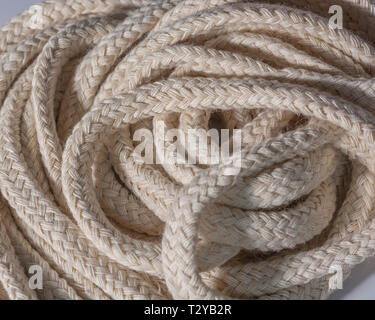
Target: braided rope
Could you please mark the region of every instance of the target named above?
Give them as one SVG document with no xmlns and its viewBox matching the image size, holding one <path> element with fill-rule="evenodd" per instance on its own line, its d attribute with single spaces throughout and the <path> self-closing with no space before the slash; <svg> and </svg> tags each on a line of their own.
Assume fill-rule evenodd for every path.
<svg viewBox="0 0 375 320">
<path fill-rule="evenodd" d="M 0 30 L 0 297 L 15 299 L 215 299 L 235 298 L 256 299 L 324 299 L 334 290 L 328 286 L 333 267 L 340 267 L 346 277 L 354 265 L 375 254 L 375 119 L 373 105 L 375 101 L 375 5 L 368 0 L 264 0 L 259 2 L 231 0 L 52 0 L 33 7 L 13 19 Z M 138 145 L 132 138 L 137 129 L 147 129 L 154 133 L 155 155 L 160 156 L 164 151 L 158 125 L 161 120 L 169 130 L 207 129 L 220 126 L 232 130 L 241 129 L 241 158 L 233 156 L 215 165 L 166 162 L 147 164 L 138 161 L 134 151 Z M 329 6 L 342 5 L 344 16 L 344 29 L 333 30 L 329 24 Z M 43 268 L 43 291 L 29 288 L 28 270 L 34 264 Z M 186 153 L 193 154 L 197 146 L 186 144 Z M 167 148 L 167 158 L 176 154 Z"/>
</svg>

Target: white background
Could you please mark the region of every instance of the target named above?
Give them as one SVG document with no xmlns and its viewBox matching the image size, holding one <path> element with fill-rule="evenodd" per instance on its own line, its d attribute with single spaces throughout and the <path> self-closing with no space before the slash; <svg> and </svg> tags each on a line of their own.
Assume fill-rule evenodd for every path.
<svg viewBox="0 0 375 320">
<path fill-rule="evenodd" d="M 375 257 L 367 260 L 363 263 L 354 268 L 350 276 L 344 283 L 344 289 L 336 291 L 329 299 L 338 299 L 342 300 L 353 299 L 368 299 L 375 300 Z M 2 9 L 0 12 L 0 25 L 4 25 L 10 19 L 14 16 L 23 11 L 32 5 L 41 2 L 38 0 L 1 0 L 2 4 Z"/>
</svg>

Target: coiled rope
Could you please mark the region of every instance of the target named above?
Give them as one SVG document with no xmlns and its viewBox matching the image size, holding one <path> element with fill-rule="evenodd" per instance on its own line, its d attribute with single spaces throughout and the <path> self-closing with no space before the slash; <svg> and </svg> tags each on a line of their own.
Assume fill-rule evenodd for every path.
<svg viewBox="0 0 375 320">
<path fill-rule="evenodd" d="M 314 299 L 327 297 L 333 289 L 328 280 L 340 269 L 346 277 L 352 267 L 375 253 L 375 80 L 375 6 L 366 0 L 263 0 L 258 2 L 229 0 L 163 0 L 66 0 L 46 2 L 30 8 L 0 30 L 0 189 L 0 281 L 8 299 L 172 299 L 241 298 L 252 299 L 291 298 Z M 138 129 L 147 128 L 154 131 L 158 120 L 163 120 L 168 128 L 209 128 L 215 126 L 242 130 L 241 170 L 235 170 L 235 157 L 217 165 L 146 164 L 136 161 L 132 134 Z M 332 29 L 329 23 L 329 6 L 335 4 L 343 7 L 344 29 Z M 43 290 L 32 290 L 29 285 L 29 268 L 32 264 L 43 268 Z M 155 139 L 156 153 L 161 142 Z"/>
</svg>

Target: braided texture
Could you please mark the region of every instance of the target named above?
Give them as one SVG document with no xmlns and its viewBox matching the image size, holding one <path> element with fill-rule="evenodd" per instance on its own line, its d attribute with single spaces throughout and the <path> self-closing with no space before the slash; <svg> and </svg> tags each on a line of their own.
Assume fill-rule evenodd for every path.
<svg viewBox="0 0 375 320">
<path fill-rule="evenodd" d="M 32 7 L 0 28 L 0 297 L 14 299 L 324 299 L 333 291 L 328 280 L 339 267 L 347 277 L 352 267 L 375 253 L 375 5 L 368 0 L 263 0 L 259 2 L 230 0 L 53 0 Z M 133 151 L 142 143 L 133 139 L 133 134 L 141 128 L 154 133 L 154 153 L 159 158 L 164 152 L 164 142 L 160 138 L 158 122 L 163 122 L 166 130 L 225 128 L 232 132 L 239 130 L 242 143 L 239 156 L 233 155 L 217 164 L 141 163 Z M 43 271 L 43 290 L 32 290 L 29 285 L 29 266 L 39 265 Z M 332 29 L 329 22 L 331 4 L 343 7 L 344 29 Z M 196 144 L 185 144 L 187 155 L 196 152 Z M 166 148 L 166 158 L 176 155 L 172 148 Z"/>
</svg>

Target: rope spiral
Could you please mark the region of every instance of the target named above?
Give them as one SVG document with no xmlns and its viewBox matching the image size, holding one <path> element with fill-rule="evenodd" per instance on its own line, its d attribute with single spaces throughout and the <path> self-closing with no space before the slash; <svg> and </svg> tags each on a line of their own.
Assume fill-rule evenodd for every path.
<svg viewBox="0 0 375 320">
<path fill-rule="evenodd" d="M 230 0 L 53 0 L 32 7 L 0 29 L 0 278 L 4 299 L 323 299 L 333 292 L 328 280 L 339 267 L 347 277 L 352 267 L 375 253 L 375 5 L 368 0 L 262 0 L 258 2 Z M 137 146 L 132 134 L 138 129 L 148 129 L 155 133 L 157 121 L 163 121 L 168 129 L 213 128 L 241 129 L 241 159 L 233 156 L 217 165 L 187 164 L 146 164 L 138 162 L 133 152 Z M 43 269 L 43 290 L 30 289 L 28 269 L 37 264 Z M 343 7 L 344 29 L 332 29 L 329 23 L 331 4 Z M 155 153 L 160 152 L 162 142 L 155 138 Z M 234 170 L 238 159 L 242 162 L 240 170 Z M 195 146 L 187 145 L 187 152 L 192 152 Z"/>
</svg>

